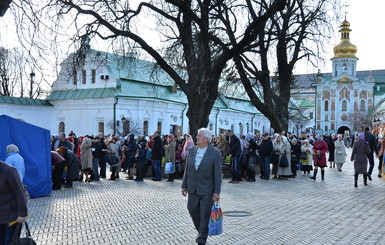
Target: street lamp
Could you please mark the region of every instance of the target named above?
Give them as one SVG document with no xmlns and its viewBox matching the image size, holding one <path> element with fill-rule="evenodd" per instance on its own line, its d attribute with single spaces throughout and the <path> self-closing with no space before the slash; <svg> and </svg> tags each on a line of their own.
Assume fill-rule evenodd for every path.
<svg viewBox="0 0 385 245">
<path fill-rule="evenodd" d="M 125 124 L 126 120 L 124 116 L 123 114 L 121 119 L 122 125 L 122 132 L 124 137 L 126 135 L 126 131 L 125 133 L 126 129 L 125 131 L 126 128 L 126 125 Z"/>
<path fill-rule="evenodd" d="M 32 98 L 33 96 L 33 85 L 35 74 L 36 73 L 32 72 L 30 74 L 31 81 L 30 82 L 30 92 L 29 97 Z"/>
</svg>

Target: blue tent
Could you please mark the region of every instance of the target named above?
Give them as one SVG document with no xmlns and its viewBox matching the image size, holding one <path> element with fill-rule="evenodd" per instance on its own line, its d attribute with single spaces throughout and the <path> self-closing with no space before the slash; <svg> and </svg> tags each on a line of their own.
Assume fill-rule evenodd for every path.
<svg viewBox="0 0 385 245">
<path fill-rule="evenodd" d="M 27 185 L 27 189 L 31 197 L 35 197 L 46 196 L 52 192 L 52 177 L 51 173 L 52 169 L 51 164 L 50 139 L 50 131 L 18 120 L 5 115 L 0 115 L 0 160 L 4 161 L 7 155 L 6 150 L 6 145 L 13 144 L 17 145 L 20 151 L 20 155 L 24 158 L 25 166 L 25 176 L 22 184 Z"/>
</svg>

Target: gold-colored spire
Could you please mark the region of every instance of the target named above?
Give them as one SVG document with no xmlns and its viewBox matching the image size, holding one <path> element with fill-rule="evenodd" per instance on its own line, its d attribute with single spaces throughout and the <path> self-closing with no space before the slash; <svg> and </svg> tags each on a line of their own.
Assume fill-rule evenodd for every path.
<svg viewBox="0 0 385 245">
<path fill-rule="evenodd" d="M 334 47 L 333 52 L 334 50 L 334 55 L 333 59 L 336 58 L 356 58 L 357 47 L 350 42 L 349 34 L 351 30 L 350 28 L 350 24 L 345 18 L 344 22 L 342 22 L 340 26 L 342 28 L 340 29 L 341 35 L 341 40 L 339 44 Z"/>
</svg>

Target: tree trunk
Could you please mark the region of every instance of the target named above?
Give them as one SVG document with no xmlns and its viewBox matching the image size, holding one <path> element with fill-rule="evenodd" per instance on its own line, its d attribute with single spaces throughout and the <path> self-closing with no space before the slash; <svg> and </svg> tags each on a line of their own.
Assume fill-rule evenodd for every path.
<svg viewBox="0 0 385 245">
<path fill-rule="evenodd" d="M 195 142 L 197 134 L 198 129 L 203 127 L 207 128 L 209 121 L 209 117 L 217 96 L 215 96 L 215 99 L 209 99 L 206 94 L 192 93 L 188 96 L 188 101 L 189 107 L 187 112 L 187 116 L 189 119 L 189 132 L 192 136 Z M 213 94 L 218 94 L 216 93 L 210 93 Z M 210 91 L 213 92 L 215 91 Z"/>
</svg>

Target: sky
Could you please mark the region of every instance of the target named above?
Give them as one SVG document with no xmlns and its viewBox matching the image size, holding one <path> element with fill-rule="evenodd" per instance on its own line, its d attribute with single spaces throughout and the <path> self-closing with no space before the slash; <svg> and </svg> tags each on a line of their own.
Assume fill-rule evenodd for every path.
<svg viewBox="0 0 385 245">
<path fill-rule="evenodd" d="M 345 11 L 347 12 L 346 17 L 351 26 L 350 39 L 351 43 L 357 46 L 357 53 L 356 55 L 359 59 L 357 63 L 357 71 L 385 69 L 385 62 L 383 62 L 385 55 L 385 33 L 384 29 L 385 21 L 385 13 L 384 15 L 385 4 L 385 0 L 368 0 L 364 1 L 360 0 L 351 0 L 347 1 L 344 1 L 348 6 Z M 340 42 L 339 26 L 335 26 L 334 36 L 329 44 L 324 44 L 330 47 L 328 49 L 330 52 L 324 54 L 325 64 L 319 68 L 322 72 L 331 72 L 332 68 L 332 64 L 330 60 L 334 55 L 333 50 L 334 46 Z M 318 68 L 313 68 L 309 65 L 302 63 L 296 69 L 296 73 L 302 74 L 312 72 L 316 72 Z"/>
<path fill-rule="evenodd" d="M 357 56 L 359 59 L 357 63 L 357 70 L 370 70 L 385 69 L 385 62 L 382 62 L 385 51 L 385 45 L 383 45 L 385 38 L 385 32 L 383 31 L 385 22 L 385 14 L 383 13 L 385 8 L 385 0 L 368 0 L 364 1 L 360 0 L 347 0 L 342 1 L 347 6 L 342 11 L 347 13 L 345 18 L 350 22 L 352 31 L 350 34 L 350 41 L 358 47 Z M 299 62 L 296 66 L 295 70 L 295 74 L 316 73 L 318 69 L 322 72 L 330 72 L 332 69 L 330 58 L 333 58 L 333 47 L 340 42 L 339 24 L 336 24 L 332 38 L 329 43 L 325 43 L 325 50 L 329 50 L 329 52 L 324 53 L 323 56 L 325 63 L 320 63 L 318 67 L 314 67 L 304 61 Z M 11 27 L 15 23 L 6 16 L 0 19 L 0 46 L 13 45 L 17 45 L 17 40 L 12 39 L 12 33 L 16 27 Z M 344 12 L 342 15 L 341 23 L 343 20 Z M 92 48 L 98 49 L 97 45 Z M 5 14 L 9 15 L 10 13 Z"/>
</svg>

